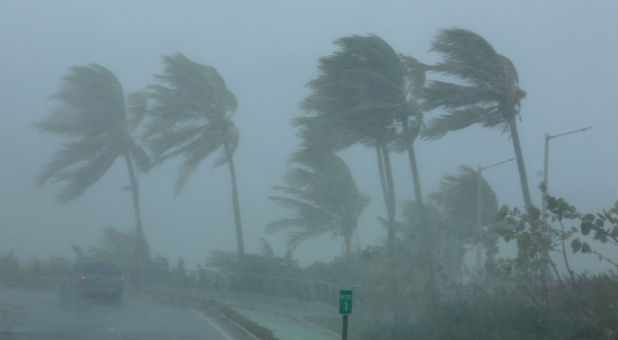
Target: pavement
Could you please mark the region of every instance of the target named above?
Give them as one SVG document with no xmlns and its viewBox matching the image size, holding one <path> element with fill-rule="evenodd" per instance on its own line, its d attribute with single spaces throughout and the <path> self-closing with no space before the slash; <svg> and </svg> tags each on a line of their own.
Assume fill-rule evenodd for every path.
<svg viewBox="0 0 618 340">
<path fill-rule="evenodd" d="M 126 296 L 121 305 L 114 305 L 99 301 L 87 301 L 66 307 L 62 305 L 57 291 L 11 288 L 1 287 L 0 292 L 0 339 L 232 339 L 229 333 L 206 316 L 194 310 L 154 302 Z"/>
</svg>

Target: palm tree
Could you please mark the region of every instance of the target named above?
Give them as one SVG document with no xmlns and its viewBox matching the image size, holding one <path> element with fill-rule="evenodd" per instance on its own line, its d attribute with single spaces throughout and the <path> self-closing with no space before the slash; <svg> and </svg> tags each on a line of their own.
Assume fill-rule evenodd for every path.
<svg viewBox="0 0 618 340">
<path fill-rule="evenodd" d="M 404 73 L 398 56 L 386 42 L 375 36 L 351 36 L 338 39 L 334 42 L 342 48 L 334 54 L 320 59 L 320 75 L 308 83 L 313 93 L 302 102 L 301 107 L 308 112 L 313 113 L 313 117 L 303 117 L 295 121 L 297 125 L 307 124 L 307 119 L 314 118 L 313 125 L 326 126 L 338 132 L 342 136 L 338 140 L 337 148 L 342 149 L 357 143 L 375 148 L 377 157 L 381 185 L 387 210 L 389 224 L 388 233 L 388 242 L 391 246 L 394 240 L 395 212 L 395 188 L 393 180 L 388 145 L 393 139 L 395 132 L 394 119 L 397 114 L 406 109 L 404 87 Z"/>
<path fill-rule="evenodd" d="M 433 80 L 424 91 L 425 108 L 429 110 L 442 107 L 449 112 L 430 121 L 424 132 L 425 139 L 439 139 L 450 131 L 456 131 L 477 123 L 487 127 L 501 127 L 503 133 L 509 131 L 515 152 L 520 178 L 521 187 L 526 208 L 532 207 L 523 157 L 515 118 L 520 114 L 520 103 L 526 94 L 518 85 L 518 74 L 512 62 L 506 57 L 497 53 L 489 43 L 476 33 L 466 30 L 455 28 L 456 29 L 441 30 L 433 41 L 432 50 L 442 54 L 445 60 L 431 69 L 462 80 L 460 84 Z"/>
<path fill-rule="evenodd" d="M 331 233 L 334 237 L 339 236 L 343 238 L 345 256 L 350 257 L 351 241 L 353 234 L 356 230 L 358 219 L 369 203 L 369 197 L 359 192 L 349 169 L 343 160 L 333 153 L 310 149 L 304 149 L 294 154 L 290 162 L 299 166 L 289 170 L 284 179 L 286 185 L 273 188 L 282 194 L 268 197 L 274 202 L 294 212 L 295 217 L 278 219 L 268 225 L 267 232 L 272 233 L 288 228 L 297 229 L 289 235 L 288 243 L 289 249 L 293 249 L 306 239 L 326 233 Z"/>
<path fill-rule="evenodd" d="M 467 166 L 460 166 L 458 176 L 449 175 L 442 178 L 438 192 L 433 193 L 429 196 L 442 210 L 446 218 L 446 237 L 454 240 L 458 243 L 457 247 L 461 247 L 464 243 L 477 245 L 477 266 L 480 266 L 480 250 L 483 246 L 489 255 L 493 254 L 498 238 L 498 234 L 492 231 L 496 221 L 498 206 L 496 195 L 488 183 L 481 177 L 477 171 Z"/>
<path fill-rule="evenodd" d="M 422 106 L 419 101 L 424 89 L 426 78 L 426 71 L 430 67 L 409 56 L 400 55 L 400 59 L 401 65 L 405 73 L 405 80 L 404 95 L 406 99 L 407 109 L 402 111 L 397 117 L 402 127 L 400 138 L 396 139 L 395 143 L 403 144 L 398 147 L 407 151 L 414 186 L 415 202 L 418 206 L 416 211 L 419 215 L 422 224 L 428 226 L 428 220 L 425 213 L 425 208 L 420 181 L 420 177 L 414 147 L 414 142 L 419 135 L 423 124 L 423 115 Z"/>
<path fill-rule="evenodd" d="M 150 118 L 143 136 L 158 164 L 174 156 L 182 156 L 184 161 L 178 174 L 175 186 L 175 196 L 180 193 L 187 180 L 194 172 L 200 163 L 218 150 L 222 150 L 219 156 L 214 162 L 213 167 L 228 165 L 232 188 L 232 197 L 236 236 L 239 256 L 244 256 L 244 246 L 238 190 L 233 156 L 239 141 L 238 131 L 232 119 L 232 114 L 237 110 L 237 101 L 232 92 L 227 89 L 224 81 L 215 68 L 197 63 L 190 60 L 181 54 L 173 56 L 164 56 L 164 71 L 162 75 L 155 76 L 161 84 L 150 85 L 148 95 L 154 102 L 148 111 Z"/>
<path fill-rule="evenodd" d="M 117 78 L 108 69 L 95 64 L 87 66 L 78 66 L 70 68 L 68 74 L 63 77 L 61 89 L 51 97 L 60 104 L 49 116 L 34 125 L 41 132 L 50 133 L 64 137 L 68 140 L 53 156 L 38 176 L 36 184 L 40 187 L 48 182 L 62 182 L 67 183 L 57 196 L 58 201 L 65 203 L 77 198 L 87 189 L 99 180 L 112 166 L 119 157 L 123 158 L 126 164 L 132 193 L 137 235 L 137 253 L 143 265 L 148 258 L 148 249 L 143 230 L 139 201 L 139 188 L 135 166 L 142 171 L 146 171 L 150 166 L 150 160 L 145 151 L 137 144 L 132 136 L 143 117 L 143 98 L 139 95 L 131 95 L 128 99 L 129 105 L 126 105 L 122 87 Z"/>
</svg>

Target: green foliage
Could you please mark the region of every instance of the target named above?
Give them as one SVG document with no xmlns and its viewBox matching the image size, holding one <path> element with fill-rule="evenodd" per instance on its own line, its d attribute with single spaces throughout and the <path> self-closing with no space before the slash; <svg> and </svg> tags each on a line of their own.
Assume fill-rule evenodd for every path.
<svg viewBox="0 0 618 340">
<path fill-rule="evenodd" d="M 463 84 L 458 84 L 439 81 L 431 81 L 424 92 L 424 106 L 428 111 L 440 107 L 447 109 L 448 113 L 431 120 L 424 131 L 425 139 L 435 139 L 440 138 L 448 132 L 465 128 L 473 124 L 480 123 L 487 127 L 503 126 L 503 131 L 507 131 L 514 118 L 519 112 L 520 102 L 525 96 L 525 92 L 518 87 L 518 77 L 516 69 L 509 59 L 497 53 L 487 41 L 477 34 L 470 31 L 455 28 L 440 31 L 432 43 L 432 50 L 438 52 L 444 57 L 443 61 L 431 69 L 447 75 L 456 76 Z"/>
<path fill-rule="evenodd" d="M 473 243 L 479 242 L 483 233 L 482 225 L 489 226 L 491 230 L 495 224 L 497 209 L 497 200 L 496 195 L 486 181 L 473 169 L 467 166 L 460 166 L 458 176 L 444 176 L 440 184 L 439 191 L 429 196 L 443 209 L 447 219 L 446 225 L 449 227 L 449 234 L 453 234 L 456 238 Z M 481 198 L 481 226 L 479 223 L 477 214 L 478 208 L 477 197 L 479 189 Z M 493 239 L 495 243 L 495 236 Z"/>
<path fill-rule="evenodd" d="M 575 316 L 570 309 L 562 308 L 556 308 L 547 313 L 535 306 L 526 304 L 516 300 L 495 302 L 485 301 L 454 301 L 432 307 L 428 312 L 421 314 L 419 318 L 413 321 L 375 323 L 367 325 L 360 338 L 364 339 L 515 339 L 598 339 L 604 335 Z"/>
<path fill-rule="evenodd" d="M 298 287 L 297 281 L 301 278 L 301 271 L 295 262 L 289 257 L 268 257 L 252 254 L 246 254 L 241 258 L 229 252 L 224 252 L 219 251 L 211 253 L 206 264 L 214 268 L 223 275 L 226 289 L 261 294 L 277 294 L 281 291 L 289 292 L 291 290 L 289 286 Z"/>
<path fill-rule="evenodd" d="M 160 84 L 149 85 L 147 95 L 153 102 L 148 111 L 149 119 L 143 136 L 157 163 L 161 163 L 170 157 L 181 156 L 184 160 L 176 181 L 175 193 L 179 194 L 187 180 L 200 164 L 213 153 L 221 149 L 221 155 L 213 162 L 213 167 L 225 164 L 234 152 L 239 140 L 238 132 L 231 118 L 237 107 L 237 101 L 232 92 L 227 89 L 225 82 L 214 67 L 200 64 L 190 60 L 181 54 L 170 56 L 164 56 L 164 74 L 154 76 Z M 229 156 L 223 148 L 226 143 L 229 147 Z"/>
<path fill-rule="evenodd" d="M 229 252 L 216 251 L 211 253 L 206 263 L 208 266 L 213 267 L 226 274 L 248 274 L 271 275 L 280 276 L 291 275 L 295 275 L 299 273 L 299 269 L 296 262 L 287 257 L 263 256 L 252 254 L 247 254 L 241 259 Z"/>
<path fill-rule="evenodd" d="M 500 209 L 498 216 L 499 223 L 495 229 L 503 238 L 507 242 L 514 240 L 518 249 L 516 259 L 503 260 L 501 266 L 508 271 L 513 271 L 513 278 L 519 287 L 532 291 L 533 300 L 540 290 L 547 294 L 548 267 L 553 263 L 549 254 L 555 247 L 554 238 L 560 236 L 559 232 L 550 227 L 550 225 L 540 220 L 538 210 L 534 210 L 529 214 L 516 209 L 510 210 L 505 206 Z"/>
<path fill-rule="evenodd" d="M 551 219 L 561 223 L 564 221 L 575 221 L 579 226 L 579 231 L 582 236 L 586 236 L 591 235 L 594 241 L 598 241 L 602 243 L 609 243 L 618 248 L 618 200 L 611 209 L 605 209 L 598 213 L 594 214 L 583 214 L 577 211 L 577 209 L 562 198 L 557 198 L 547 194 L 544 185 L 542 188 L 547 205 L 547 209 L 551 214 Z M 574 253 L 596 254 L 600 260 L 605 261 L 618 268 L 618 262 L 614 259 L 609 258 L 593 249 L 589 242 L 583 241 L 579 237 L 571 240 L 571 248 Z M 578 229 L 574 227 L 569 232 L 569 236 L 573 235 Z"/>
<path fill-rule="evenodd" d="M 356 229 L 358 219 L 369 203 L 369 197 L 359 192 L 349 169 L 343 160 L 333 153 L 312 149 L 304 149 L 294 154 L 290 161 L 299 166 L 289 170 L 284 179 L 286 185 L 273 188 L 284 195 L 269 196 L 272 201 L 292 211 L 294 217 L 275 220 L 268 225 L 267 232 L 274 233 L 291 227 L 295 230 L 289 234 L 288 246 L 293 249 L 308 238 L 330 232 L 335 237 L 343 237 L 345 254 L 349 254 L 351 238 Z"/>
<path fill-rule="evenodd" d="M 122 88 L 117 78 L 108 70 L 98 65 L 72 67 L 63 79 L 61 89 L 51 97 L 59 104 L 48 117 L 34 125 L 39 131 L 62 136 L 68 139 L 54 155 L 37 178 L 37 185 L 41 186 L 48 182 L 66 182 L 65 186 L 57 196 L 58 200 L 65 203 L 78 197 L 105 174 L 119 156 L 125 156 L 133 160 L 144 172 L 150 166 L 148 156 L 141 147 L 137 145 L 130 134 L 134 128 L 129 129 L 129 119 L 135 125 L 139 122 L 131 110 L 127 112 Z"/>
<path fill-rule="evenodd" d="M 404 70 L 396 53 L 385 41 L 376 36 L 355 36 L 339 38 L 335 42 L 341 49 L 334 54 L 320 59 L 320 76 L 308 83 L 313 93 L 302 102 L 301 107 L 320 116 L 345 136 L 342 148 L 359 142 L 374 146 L 379 138 L 380 144 L 392 138 L 391 126 L 395 115 L 406 111 Z"/>
</svg>

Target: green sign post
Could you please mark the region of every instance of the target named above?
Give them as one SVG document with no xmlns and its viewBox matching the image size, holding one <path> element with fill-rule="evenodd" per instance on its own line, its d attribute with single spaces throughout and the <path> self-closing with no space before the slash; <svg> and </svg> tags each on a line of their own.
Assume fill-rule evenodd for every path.
<svg viewBox="0 0 618 340">
<path fill-rule="evenodd" d="M 339 313 L 343 315 L 352 314 L 352 308 L 353 294 L 352 290 L 340 290 L 339 303 Z"/>
<path fill-rule="evenodd" d="M 347 340 L 348 326 L 348 316 L 352 314 L 353 298 L 353 294 L 352 290 L 340 290 L 339 301 L 339 313 L 342 314 L 342 339 Z"/>
</svg>

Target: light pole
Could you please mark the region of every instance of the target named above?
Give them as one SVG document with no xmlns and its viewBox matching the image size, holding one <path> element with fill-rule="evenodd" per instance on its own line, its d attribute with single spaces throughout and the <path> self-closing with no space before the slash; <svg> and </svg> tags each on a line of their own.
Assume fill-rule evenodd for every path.
<svg viewBox="0 0 618 340">
<path fill-rule="evenodd" d="M 495 163 L 488 166 L 484 167 L 479 166 L 477 173 L 477 224 L 480 230 L 482 227 L 482 197 L 481 193 L 482 175 L 482 171 L 507 163 L 514 160 L 514 157 L 506 160 Z M 477 269 L 480 269 L 481 263 L 481 250 L 480 237 L 476 249 L 476 265 Z"/>
<path fill-rule="evenodd" d="M 579 132 L 586 131 L 592 127 L 586 127 L 562 133 L 554 135 L 545 134 L 544 162 L 543 181 L 545 188 L 546 192 L 549 192 L 548 181 L 548 169 L 549 147 L 549 142 L 551 139 L 560 137 Z M 545 215 L 547 206 L 545 198 L 543 198 L 542 203 L 542 211 L 541 215 L 544 220 L 547 219 Z"/>
</svg>

